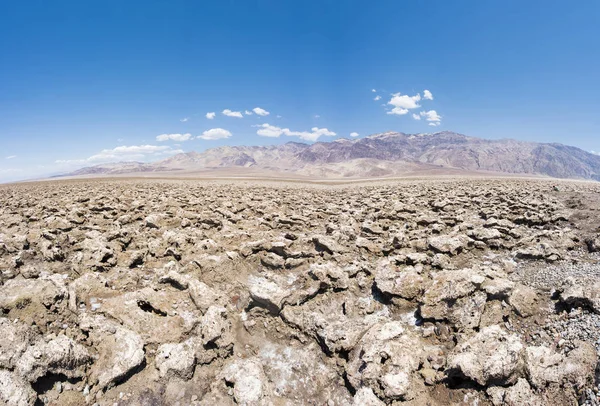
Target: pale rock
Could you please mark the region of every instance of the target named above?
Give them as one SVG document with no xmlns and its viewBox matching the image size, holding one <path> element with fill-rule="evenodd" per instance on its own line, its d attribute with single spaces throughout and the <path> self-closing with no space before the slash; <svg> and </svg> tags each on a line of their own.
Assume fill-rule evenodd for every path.
<svg viewBox="0 0 600 406">
<path fill-rule="evenodd" d="M 482 329 L 477 333 L 458 344 L 448 357 L 448 369 L 450 374 L 461 374 L 475 381 L 480 385 L 499 384 L 503 385 L 515 383 L 522 374 L 524 367 L 524 347 L 518 336 L 507 332 L 497 325 L 493 325 Z"/>
<path fill-rule="evenodd" d="M 61 374 L 71 378 L 81 378 L 85 373 L 83 367 L 92 361 L 92 358 L 85 347 L 75 342 L 71 339 L 61 334 L 60 336 L 46 340 L 40 340 L 33 345 L 27 348 L 17 363 L 15 369 L 18 374 L 30 382 L 34 382 L 39 378 L 49 374 Z"/>
<path fill-rule="evenodd" d="M 375 279 L 375 283 L 378 289 L 385 293 L 401 297 L 410 300 L 420 297 L 423 293 L 426 287 L 426 279 L 413 269 L 408 268 L 403 270 L 390 265 L 378 269 Z"/>
<path fill-rule="evenodd" d="M 90 316 L 85 314 L 81 317 L 80 325 L 83 330 L 88 332 L 92 343 L 98 353 L 98 358 L 89 371 L 89 381 L 95 384 L 98 391 L 108 388 L 126 377 L 142 364 L 145 360 L 144 343 L 141 337 L 134 332 L 125 328 L 119 324 L 102 316 Z"/>
<path fill-rule="evenodd" d="M 194 368 L 196 360 L 194 344 L 191 338 L 181 343 L 170 343 L 161 345 L 158 347 L 155 359 L 155 365 L 158 370 L 161 378 L 175 376 L 187 380 L 191 378 L 194 372 Z"/>
<path fill-rule="evenodd" d="M 539 312 L 538 297 L 536 291 L 533 289 L 523 285 L 516 285 L 508 299 L 508 302 L 517 314 L 523 317 L 529 317 Z"/>
<path fill-rule="evenodd" d="M 0 369 L 0 403 L 7 406 L 32 406 L 36 403 L 37 397 L 36 393 L 29 384 L 29 383 L 24 380 L 11 371 Z"/>
<path fill-rule="evenodd" d="M 349 361 L 346 369 L 350 384 L 357 390 L 363 387 L 371 388 L 379 397 L 389 401 L 396 400 L 409 400 L 414 399 L 424 386 L 423 382 L 417 378 L 417 371 L 426 357 L 419 336 L 405 325 L 396 321 L 384 323 L 379 323 L 372 327 L 360 340 L 350 354 Z"/>
<path fill-rule="evenodd" d="M 437 236 L 435 237 L 430 237 L 427 241 L 429 247 L 436 252 L 451 255 L 451 256 L 456 255 L 462 251 L 465 245 L 463 241 L 457 237 L 443 236 Z"/>
<path fill-rule="evenodd" d="M 363 387 L 358 389 L 355 394 L 353 400 L 353 406 L 385 406 L 385 403 L 378 398 L 370 387 Z"/>
<path fill-rule="evenodd" d="M 238 359 L 230 361 L 223 369 L 220 374 L 221 379 L 233 384 L 233 395 L 237 404 L 244 406 L 262 405 L 266 399 L 270 396 L 270 391 L 267 385 L 267 378 L 263 370 L 262 364 L 258 358 L 251 358 L 249 359 Z"/>
<path fill-rule="evenodd" d="M 520 377 L 515 385 L 507 387 L 497 386 L 493 386 L 487 389 L 487 393 L 489 396 L 493 406 L 544 406 L 544 402 L 534 393 L 526 379 Z"/>
</svg>

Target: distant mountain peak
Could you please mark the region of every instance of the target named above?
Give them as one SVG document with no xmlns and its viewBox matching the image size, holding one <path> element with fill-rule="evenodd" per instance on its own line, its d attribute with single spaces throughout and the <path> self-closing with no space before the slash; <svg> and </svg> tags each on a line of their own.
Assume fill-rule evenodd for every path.
<svg viewBox="0 0 600 406">
<path fill-rule="evenodd" d="M 249 168 L 303 174 L 310 176 L 361 177 L 378 176 L 398 176 L 409 170 L 438 171 L 443 169 L 469 171 L 479 171 L 600 180 L 600 157 L 577 148 L 554 143 L 548 144 L 518 141 L 509 139 L 491 140 L 472 137 L 449 131 L 430 133 L 407 134 L 400 132 L 389 131 L 362 138 L 353 139 L 341 138 L 332 141 L 309 144 L 291 141 L 284 144 L 267 146 L 224 146 L 200 152 L 190 152 L 178 154 L 155 163 L 117 163 L 100 165 L 75 171 L 70 175 L 100 174 L 104 175 L 141 172 L 210 170 L 217 168 Z"/>
</svg>

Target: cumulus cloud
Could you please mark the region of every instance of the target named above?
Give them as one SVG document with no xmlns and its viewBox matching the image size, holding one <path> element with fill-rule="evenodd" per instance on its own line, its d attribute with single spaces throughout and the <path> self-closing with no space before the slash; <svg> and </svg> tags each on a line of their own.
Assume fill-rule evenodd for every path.
<svg viewBox="0 0 600 406">
<path fill-rule="evenodd" d="M 180 122 L 187 122 L 189 119 L 189 117 L 185 117 L 185 118 L 180 119 Z"/>
<path fill-rule="evenodd" d="M 201 135 L 197 137 L 206 140 L 213 140 L 224 139 L 228 138 L 232 136 L 232 133 L 227 130 L 220 128 L 214 128 L 203 132 L 202 135 Z"/>
<path fill-rule="evenodd" d="M 264 137 L 269 137 L 276 138 L 284 134 L 284 130 L 290 131 L 288 130 L 290 129 L 282 129 L 282 128 L 265 123 L 266 124 L 259 125 L 260 129 L 258 131 L 257 129 L 257 134 Z"/>
<path fill-rule="evenodd" d="M 304 140 L 310 141 L 314 141 L 318 140 L 322 136 L 333 136 L 338 135 L 334 132 L 330 131 L 326 128 L 313 127 L 310 132 L 306 131 L 292 131 L 288 128 L 282 128 L 265 123 L 261 125 L 255 126 L 260 128 L 257 130 L 257 134 L 261 136 L 268 137 L 272 137 L 276 138 L 282 135 L 289 136 L 296 136 Z"/>
<path fill-rule="evenodd" d="M 423 99 L 428 100 L 433 100 L 433 96 L 431 92 L 428 90 L 424 90 L 423 95 Z"/>
<path fill-rule="evenodd" d="M 9 155 L 11 156 L 6 156 L 8 157 L 4 158 L 8 160 L 16 158 L 18 156 L 14 155 Z"/>
<path fill-rule="evenodd" d="M 374 89 L 370 90 L 374 93 L 376 92 L 376 89 Z"/>
<path fill-rule="evenodd" d="M 216 114 L 215 112 L 209 112 L 207 113 L 206 114 L 206 118 L 211 120 L 215 118 Z"/>
<path fill-rule="evenodd" d="M 252 115 L 253 113 L 251 111 L 245 110 L 244 114 L 247 115 Z"/>
<path fill-rule="evenodd" d="M 421 111 L 420 114 L 423 117 L 429 122 L 435 122 L 439 123 L 440 122 L 442 117 L 434 110 L 431 110 L 427 111 Z"/>
<path fill-rule="evenodd" d="M 403 115 L 407 114 L 409 109 L 413 109 L 421 107 L 418 103 L 421 99 L 420 93 L 414 96 L 402 95 L 401 93 L 397 93 L 392 95 L 392 97 L 387 104 L 393 106 L 392 110 L 388 111 L 387 114 L 396 115 Z"/>
<path fill-rule="evenodd" d="M 359 135 L 359 133 L 355 132 L 351 132 L 350 135 L 352 137 L 358 137 Z"/>
<path fill-rule="evenodd" d="M 413 119 L 417 120 L 421 120 L 421 116 L 417 114 L 413 113 L 412 115 Z"/>
<path fill-rule="evenodd" d="M 255 107 L 253 110 L 254 113 L 260 116 L 266 116 L 270 114 L 271 113 L 259 107 Z"/>
<path fill-rule="evenodd" d="M 137 146 L 121 146 L 111 149 L 105 149 L 96 154 L 85 159 L 67 160 L 56 160 L 55 163 L 60 164 L 96 164 L 101 163 L 121 161 L 144 160 L 145 158 L 182 153 L 183 151 L 179 149 L 173 149 L 168 146 L 141 145 Z"/>
<path fill-rule="evenodd" d="M 194 138 L 192 136 L 189 132 L 184 134 L 162 134 L 156 137 L 156 140 L 161 142 L 164 141 L 169 141 L 169 140 L 181 142 L 182 141 L 186 141 Z"/>
<path fill-rule="evenodd" d="M 379 101 L 381 98 L 380 94 L 379 96 L 378 94 L 374 99 L 375 101 Z"/>
<path fill-rule="evenodd" d="M 242 118 L 243 118 L 243 116 L 241 112 L 237 111 L 232 111 L 228 109 L 226 109 L 222 111 L 222 114 L 229 117 Z"/>
</svg>

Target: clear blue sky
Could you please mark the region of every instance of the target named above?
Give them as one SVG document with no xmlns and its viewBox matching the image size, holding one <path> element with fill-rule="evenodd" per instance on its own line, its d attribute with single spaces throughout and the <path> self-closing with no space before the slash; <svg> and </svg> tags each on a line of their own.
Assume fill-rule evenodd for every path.
<svg viewBox="0 0 600 406">
<path fill-rule="evenodd" d="M 261 145 L 314 139 L 325 140 L 392 130 L 412 133 L 450 130 L 474 136 L 565 143 L 600 152 L 600 1 L 490 1 L 472 0 L 450 1 L 342 1 L 338 0 L 142 1 L 113 0 L 95 1 L 0 1 L 0 181 L 38 176 L 111 160 L 155 160 L 180 150 L 189 151 L 224 145 Z M 223 115 L 225 109 L 242 113 L 243 118 Z M 212 121 L 205 115 L 214 112 Z"/>
</svg>

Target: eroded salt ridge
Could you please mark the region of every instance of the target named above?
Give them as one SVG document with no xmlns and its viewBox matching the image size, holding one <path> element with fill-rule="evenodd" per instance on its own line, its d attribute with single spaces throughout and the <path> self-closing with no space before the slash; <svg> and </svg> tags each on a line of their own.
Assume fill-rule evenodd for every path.
<svg viewBox="0 0 600 406">
<path fill-rule="evenodd" d="M 0 195 L 0 310 L 0 403 L 11 405 L 154 405 L 392 405 L 518 405 L 595 404 L 597 353 L 600 337 L 600 290 L 598 259 L 588 252 L 600 249 L 600 238 L 581 219 L 584 203 L 572 205 L 575 194 L 598 195 L 600 186 L 589 183 L 563 183 L 557 188 L 547 181 L 479 180 L 408 182 L 373 186 L 317 187 L 153 181 L 136 180 L 51 183 L 3 186 Z"/>
</svg>

